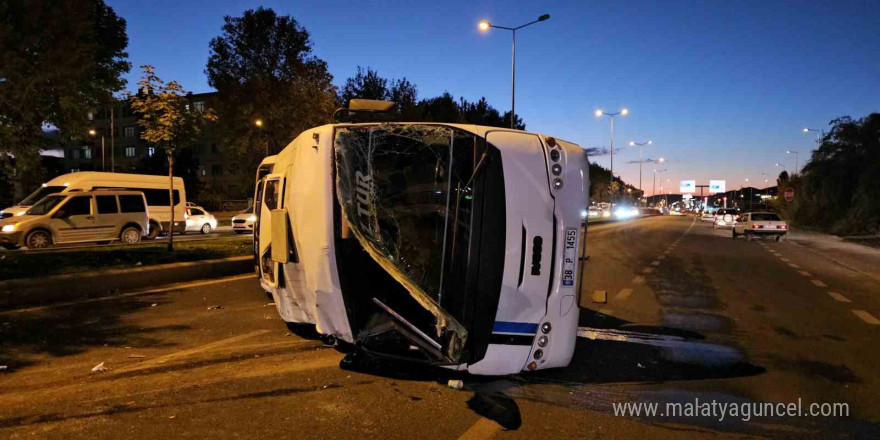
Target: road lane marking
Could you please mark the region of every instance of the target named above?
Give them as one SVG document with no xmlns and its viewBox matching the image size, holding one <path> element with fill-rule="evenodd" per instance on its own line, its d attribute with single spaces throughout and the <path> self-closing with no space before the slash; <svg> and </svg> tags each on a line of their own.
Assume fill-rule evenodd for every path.
<svg viewBox="0 0 880 440">
<path fill-rule="evenodd" d="M 792 263 L 789 263 L 788 266 L 793 268 L 796 269 L 800 269 L 800 266 L 796 264 Z"/>
<path fill-rule="evenodd" d="M 170 361 L 207 351 L 253 337 L 271 332 L 273 330 L 265 329 L 261 329 L 236 336 L 216 341 L 193 348 L 172 353 L 154 358 L 140 363 L 114 370 L 115 373 L 134 371 L 149 368 L 156 365 L 160 365 Z"/>
<path fill-rule="evenodd" d="M 645 278 L 643 276 L 639 275 L 640 276 L 636 276 L 632 281 L 632 284 L 641 284 L 643 283 Z"/>
<path fill-rule="evenodd" d="M 633 290 L 634 289 L 628 288 L 622 288 L 617 294 L 615 298 L 615 299 L 620 300 L 624 300 L 628 298 L 631 294 Z"/>
<path fill-rule="evenodd" d="M 824 281 L 814 279 L 810 281 L 818 287 L 828 287 L 828 285 L 823 282 Z"/>
<path fill-rule="evenodd" d="M 649 267 L 645 268 L 644 268 L 642 272 L 647 274 L 652 273 L 654 269 Z"/>
<path fill-rule="evenodd" d="M 788 263 L 790 262 L 790 260 L 786 258 L 780 257 L 781 261 Z"/>
<path fill-rule="evenodd" d="M 864 321 L 868 324 L 873 325 L 880 325 L 880 321 L 868 312 L 864 310 L 852 310 L 853 313 Z"/>
<path fill-rule="evenodd" d="M 253 278 L 257 278 L 257 274 L 247 274 L 211 280 L 195 281 L 196 282 L 175 284 L 158 288 L 115 295 L 88 299 L 58 303 L 44 306 L 40 306 L 21 309 L 16 309 L 0 311 L 0 315 L 32 312 L 45 310 L 53 308 L 97 302 L 107 301 L 135 296 L 146 295 L 176 290 L 184 290 L 209 285 L 236 281 Z"/>
<path fill-rule="evenodd" d="M 503 427 L 494 421 L 481 416 L 477 421 L 460 436 L 457 440 L 489 440 L 495 438 L 503 429 Z"/>
<path fill-rule="evenodd" d="M 658 266 L 660 265 L 660 261 L 658 260 L 656 260 L 651 263 L 652 266 Z"/>
<path fill-rule="evenodd" d="M 657 258 L 658 260 L 662 260 L 666 258 L 665 252 L 664 254 L 658 256 Z"/>
<path fill-rule="evenodd" d="M 805 277 L 811 277 L 812 275 L 808 272 L 804 270 L 799 270 L 798 273 Z"/>
<path fill-rule="evenodd" d="M 848 303 L 851 302 L 850 300 L 841 294 L 836 292 L 827 292 L 832 298 L 839 302 L 844 302 Z"/>
</svg>

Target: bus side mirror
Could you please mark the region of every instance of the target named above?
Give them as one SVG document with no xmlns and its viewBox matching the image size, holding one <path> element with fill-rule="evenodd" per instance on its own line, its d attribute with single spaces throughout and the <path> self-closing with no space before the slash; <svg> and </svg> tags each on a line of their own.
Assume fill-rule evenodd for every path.
<svg viewBox="0 0 880 440">
<path fill-rule="evenodd" d="M 271 219 L 271 257 L 274 262 L 281 263 L 289 263 L 289 237 L 287 213 L 285 209 L 274 209 L 270 211 Z"/>
</svg>

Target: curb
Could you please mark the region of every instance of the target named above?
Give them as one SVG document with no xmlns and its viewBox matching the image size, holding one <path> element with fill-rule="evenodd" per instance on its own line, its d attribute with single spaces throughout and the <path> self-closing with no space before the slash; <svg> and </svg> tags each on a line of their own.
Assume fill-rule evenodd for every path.
<svg viewBox="0 0 880 440">
<path fill-rule="evenodd" d="M 252 255 L 219 259 L 166 264 L 131 268 L 96 271 L 83 273 L 58 275 L 40 278 L 34 278 L 0 281 L 0 310 L 28 306 L 45 305 L 49 303 L 112 295 L 121 291 L 171 284 L 201 279 L 217 278 L 246 273 L 254 270 Z"/>
</svg>

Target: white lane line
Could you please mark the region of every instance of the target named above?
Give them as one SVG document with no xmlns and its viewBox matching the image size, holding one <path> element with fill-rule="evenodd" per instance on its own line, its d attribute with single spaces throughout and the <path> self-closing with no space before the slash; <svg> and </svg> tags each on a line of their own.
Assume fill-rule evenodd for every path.
<svg viewBox="0 0 880 440">
<path fill-rule="evenodd" d="M 812 275 L 808 272 L 803 270 L 799 270 L 798 273 L 805 277 L 811 277 Z"/>
<path fill-rule="evenodd" d="M 853 313 L 864 321 L 868 324 L 873 325 L 880 325 L 880 321 L 868 312 L 864 310 L 852 310 Z"/>
<path fill-rule="evenodd" d="M 662 260 L 666 258 L 666 256 L 664 253 L 663 255 L 659 255 L 657 258 L 657 260 Z"/>
<path fill-rule="evenodd" d="M 632 284 L 641 284 L 643 283 L 645 279 L 643 276 L 639 275 L 640 276 L 636 276 L 632 281 Z"/>
<path fill-rule="evenodd" d="M 824 281 L 814 279 L 810 281 L 818 287 L 828 287 L 828 285 L 823 282 Z"/>
<path fill-rule="evenodd" d="M 236 281 L 245 279 L 256 278 L 256 274 L 250 274 L 240 275 L 211 280 L 177 284 L 151 289 L 103 297 L 94 298 L 75 301 L 71 301 L 42 306 L 20 309 L 16 309 L 0 311 L 0 315 L 40 311 L 53 308 L 97 302 L 110 301 L 122 298 L 160 293 L 177 290 L 184 290 L 209 285 Z"/>
<path fill-rule="evenodd" d="M 617 294 L 615 298 L 617 300 L 625 300 L 630 296 L 633 291 L 633 289 L 629 288 L 622 288 Z"/>
<path fill-rule="evenodd" d="M 660 261 L 658 260 L 656 260 L 651 263 L 652 266 L 658 266 L 660 265 Z"/>
<path fill-rule="evenodd" d="M 782 258 L 781 256 L 780 260 L 781 258 L 781 261 L 788 263 L 790 263 L 790 260 L 786 258 Z"/>
<path fill-rule="evenodd" d="M 795 269 L 800 269 L 800 266 L 796 264 L 792 263 L 789 263 L 788 266 Z"/>
<path fill-rule="evenodd" d="M 839 302 L 843 302 L 847 303 L 851 302 L 850 300 L 841 294 L 836 292 L 827 292 L 832 298 Z"/>
<path fill-rule="evenodd" d="M 643 270 L 642 272 L 647 274 L 652 273 L 654 269 L 649 267 L 644 269 Z"/>
</svg>

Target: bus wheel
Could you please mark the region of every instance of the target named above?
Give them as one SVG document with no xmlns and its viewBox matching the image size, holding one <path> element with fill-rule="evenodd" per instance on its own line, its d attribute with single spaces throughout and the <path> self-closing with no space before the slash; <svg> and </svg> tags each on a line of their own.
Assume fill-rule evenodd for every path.
<svg viewBox="0 0 880 440">
<path fill-rule="evenodd" d="M 47 231 L 43 230 L 37 230 L 28 234 L 26 240 L 26 244 L 29 249 L 33 249 L 46 248 L 52 244 L 52 240 L 51 236 Z"/>
<path fill-rule="evenodd" d="M 121 242 L 127 245 L 131 245 L 140 242 L 142 235 L 140 229 L 133 226 L 126 227 L 121 233 L 120 238 Z"/>
<path fill-rule="evenodd" d="M 146 237 L 149 239 L 155 239 L 158 237 L 159 233 L 159 227 L 158 223 L 152 222 L 150 222 L 149 226 L 150 226 L 148 235 Z"/>
</svg>

